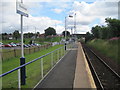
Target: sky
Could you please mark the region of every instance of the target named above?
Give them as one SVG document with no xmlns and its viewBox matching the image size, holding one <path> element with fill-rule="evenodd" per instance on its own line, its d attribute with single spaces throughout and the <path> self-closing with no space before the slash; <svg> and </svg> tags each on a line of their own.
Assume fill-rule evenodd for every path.
<svg viewBox="0 0 120 90">
<path fill-rule="evenodd" d="M 23 17 L 23 32 L 26 33 L 30 32 L 34 33 L 36 32 L 40 32 L 40 34 L 44 33 L 44 30 L 48 28 L 48 27 L 52 27 L 56 29 L 57 34 L 61 34 L 65 29 L 65 16 L 66 18 L 66 26 L 67 30 L 71 33 L 71 29 L 73 30 L 72 32 L 74 32 L 74 24 L 76 21 L 76 33 L 80 34 L 84 34 L 89 31 L 90 33 L 90 31 L 93 26 L 100 25 L 106 25 L 105 20 L 105 18 L 114 18 L 118 19 L 118 1 L 120 1 L 120 0 L 23 0 L 23 4 L 27 7 L 29 15 L 29 17 Z M 20 16 L 17 12 L 16 14 L 16 0 L 2 0 L 2 2 L 0 5 L 0 28 L 2 33 L 12 33 L 16 30 L 19 30 L 19 32 L 21 31 L 20 28 Z M 69 17 L 69 15 L 72 16 L 74 17 Z M 17 0 L 19 1 L 21 0 Z"/>
</svg>

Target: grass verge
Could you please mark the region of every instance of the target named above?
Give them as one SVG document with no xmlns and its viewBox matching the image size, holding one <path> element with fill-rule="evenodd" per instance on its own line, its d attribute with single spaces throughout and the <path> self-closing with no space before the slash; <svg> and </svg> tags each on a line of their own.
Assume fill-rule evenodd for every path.
<svg viewBox="0 0 120 90">
<path fill-rule="evenodd" d="M 41 76 L 41 63 L 39 59 L 38 61 L 37 61 L 26 66 L 26 85 L 22 86 L 22 88 L 33 88 L 42 77 Z M 17 88 L 18 86 L 18 72 L 16 71 L 12 73 L 7 75 L 2 78 L 3 82 L 3 88 Z M 28 62 L 32 60 L 48 53 L 54 50 L 63 46 L 64 45 L 56 45 L 56 46 L 49 48 L 45 50 L 28 55 L 25 56 L 26 60 L 26 62 Z M 20 62 L 19 58 L 14 58 L 3 62 L 2 66 L 3 72 L 3 73 L 8 71 L 18 66 L 19 66 L 19 60 Z M 51 65 L 51 56 L 52 54 L 49 55 L 43 58 L 43 63 L 44 75 L 50 70 L 52 66 Z M 63 50 L 64 48 L 60 50 L 53 53 L 53 64 L 55 64 L 56 63 L 58 59 L 59 58 L 63 56 L 64 51 Z M 60 54 L 58 58 L 58 56 L 58 53 Z"/>
<path fill-rule="evenodd" d="M 87 43 L 88 45 L 93 47 L 101 53 L 113 59 L 114 60 L 115 60 L 120 63 L 119 57 L 118 54 L 119 52 L 117 51 L 120 51 L 119 44 L 120 46 L 120 40 L 115 40 L 109 41 L 111 40 L 107 41 L 109 40 L 94 39 L 95 40 L 92 40 Z"/>
</svg>

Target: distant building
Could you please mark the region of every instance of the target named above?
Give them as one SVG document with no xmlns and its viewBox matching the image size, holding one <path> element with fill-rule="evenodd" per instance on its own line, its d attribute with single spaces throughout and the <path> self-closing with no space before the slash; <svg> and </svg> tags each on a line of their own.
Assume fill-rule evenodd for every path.
<svg viewBox="0 0 120 90">
<path fill-rule="evenodd" d="M 6 39 L 12 40 L 13 39 L 13 35 L 11 34 L 5 34 L 7 35 L 2 34 L 2 39 L 4 40 L 8 40 Z"/>
<path fill-rule="evenodd" d="M 73 36 L 77 36 L 77 38 L 81 38 L 86 36 L 86 34 L 73 34 Z"/>
<path fill-rule="evenodd" d="M 40 38 L 44 38 L 45 37 L 45 33 L 41 34 L 39 34 L 38 37 Z"/>
</svg>

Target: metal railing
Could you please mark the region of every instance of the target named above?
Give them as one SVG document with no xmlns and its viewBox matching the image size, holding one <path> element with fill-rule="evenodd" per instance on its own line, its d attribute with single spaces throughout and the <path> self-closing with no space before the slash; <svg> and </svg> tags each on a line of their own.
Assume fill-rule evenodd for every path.
<svg viewBox="0 0 120 90">
<path fill-rule="evenodd" d="M 64 45 L 63 47 L 57 49 L 38 58 L 35 59 L 22 65 L 11 70 L 7 72 L 0 75 L 0 79 L 2 79 L 3 85 L 2 83 L 3 87 L 4 88 L 22 88 L 26 87 L 29 88 L 33 88 L 37 83 L 38 82 L 42 79 L 44 78 L 44 77 L 53 67 L 60 59 L 61 58 L 65 55 L 67 51 L 65 51 L 64 47 L 65 49 Z M 26 83 L 27 83 L 26 85 L 22 85 L 22 87 L 21 87 L 20 70 L 22 67 L 26 67 L 26 74 L 27 72 L 26 79 Z M 69 48 L 71 47 L 70 45 Z M 18 69 L 18 73 L 17 71 Z M 29 65 L 30 64 L 32 65 Z"/>
</svg>

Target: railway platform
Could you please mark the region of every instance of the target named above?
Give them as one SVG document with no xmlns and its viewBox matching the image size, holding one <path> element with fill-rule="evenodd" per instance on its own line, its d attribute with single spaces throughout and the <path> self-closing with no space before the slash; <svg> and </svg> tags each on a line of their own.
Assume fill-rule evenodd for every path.
<svg viewBox="0 0 120 90">
<path fill-rule="evenodd" d="M 96 88 L 95 83 L 93 79 L 92 75 L 87 62 L 85 55 L 82 48 L 81 43 L 78 43 L 78 49 L 76 63 L 75 77 L 74 82 L 74 86 L 72 87 L 77 88 Z"/>
<path fill-rule="evenodd" d="M 81 45 L 80 43 L 76 43 L 74 47 L 74 48 L 71 49 L 59 62 L 52 70 L 42 81 L 43 82 L 38 83 L 35 88 L 35 89 L 42 88 L 70 88 L 74 90 L 74 89 L 79 88 L 93 88 L 95 89 L 96 87 L 90 70 L 86 59 Z"/>
</svg>

